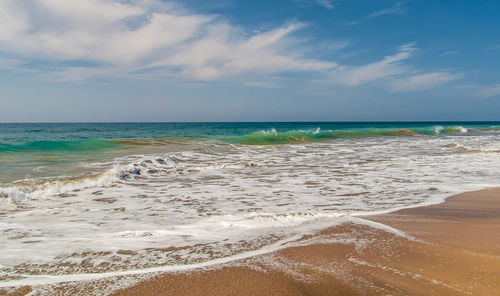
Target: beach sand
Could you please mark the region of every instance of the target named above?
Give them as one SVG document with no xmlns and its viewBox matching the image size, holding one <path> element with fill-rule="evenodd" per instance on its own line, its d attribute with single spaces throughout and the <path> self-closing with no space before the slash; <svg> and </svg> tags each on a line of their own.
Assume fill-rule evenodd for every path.
<svg viewBox="0 0 500 296">
<path fill-rule="evenodd" d="M 435 205 L 402 210 L 387 214 L 365 217 L 370 223 L 347 223 L 327 229 L 303 239 L 302 246 L 292 247 L 272 253 L 234 262 L 228 264 L 186 273 L 169 273 L 149 279 L 124 290 L 117 291 L 114 295 L 500 295 L 500 188 L 491 188 L 484 190 L 465 193 L 450 197 L 443 203 Z M 23 287 L 16 291 L 22 295 L 30 291 L 30 287 Z M 85 292 L 77 288 L 74 292 Z"/>
<path fill-rule="evenodd" d="M 195 271 L 188 273 L 167 274 L 159 276 L 122 291 L 118 291 L 115 295 L 500 295 L 500 188 L 492 188 L 484 190 L 465 193 L 450 197 L 442 204 L 402 210 L 396 212 L 363 218 L 392 227 L 409 235 L 407 238 L 367 225 L 350 223 L 330 228 L 317 234 L 312 238 L 305 238 L 304 242 L 317 242 L 310 245 L 294 247 L 213 269 Z"/>
</svg>

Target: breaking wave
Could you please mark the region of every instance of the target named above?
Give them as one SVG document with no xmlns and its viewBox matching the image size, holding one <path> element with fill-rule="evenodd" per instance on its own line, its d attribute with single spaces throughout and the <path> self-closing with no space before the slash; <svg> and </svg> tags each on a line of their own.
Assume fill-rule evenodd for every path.
<svg viewBox="0 0 500 296">
<path fill-rule="evenodd" d="M 65 194 L 65 193 L 86 188 L 93 188 L 109 184 L 120 179 L 121 172 L 118 168 L 114 168 L 107 171 L 97 174 L 72 177 L 64 177 L 42 183 L 24 184 L 18 186 L 0 187 L 0 198 L 7 198 L 15 202 L 21 202 L 27 200 L 40 198 L 45 196 Z"/>
<path fill-rule="evenodd" d="M 135 138 L 113 139 L 97 139 L 65 140 L 51 140 L 33 141 L 22 143 L 0 143 L 0 153 L 34 152 L 43 153 L 58 153 L 63 152 L 80 153 L 97 152 L 107 150 L 148 146 L 149 147 L 165 147 L 182 146 L 209 141 L 218 141 L 223 143 L 257 145 L 296 144 L 323 141 L 334 139 L 346 139 L 370 137 L 397 137 L 424 136 L 422 135 L 434 136 L 454 134 L 462 134 L 470 132 L 478 133 L 499 130 L 498 126 L 475 128 L 468 128 L 461 126 L 437 126 L 398 128 L 364 128 L 325 130 L 318 127 L 313 129 L 305 130 L 300 129 L 296 130 L 278 131 L 273 128 L 235 136 L 216 136 L 196 138 L 191 137 L 169 138 Z"/>
<path fill-rule="evenodd" d="M 259 131 L 245 135 L 231 137 L 221 138 L 221 141 L 238 144 L 261 145 L 305 143 L 309 142 L 322 141 L 330 139 L 335 139 L 373 137 L 421 136 L 426 135 L 455 134 L 462 133 L 466 133 L 470 130 L 461 126 L 451 127 L 433 126 L 431 127 L 397 129 L 362 129 L 340 130 L 322 130 L 318 128 L 311 130 L 295 130 L 279 132 L 274 129 Z"/>
</svg>

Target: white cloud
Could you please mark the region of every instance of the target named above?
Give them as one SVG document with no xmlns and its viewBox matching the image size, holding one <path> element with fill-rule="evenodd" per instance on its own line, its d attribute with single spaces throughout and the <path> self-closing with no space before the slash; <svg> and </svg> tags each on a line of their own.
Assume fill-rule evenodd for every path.
<svg viewBox="0 0 500 296">
<path fill-rule="evenodd" d="M 401 14 L 405 12 L 407 12 L 406 11 L 403 6 L 402 2 L 397 2 L 399 3 L 395 3 L 392 7 L 382 9 L 375 12 L 374 12 L 366 17 L 366 19 L 369 19 L 386 15 L 395 14 Z"/>
<path fill-rule="evenodd" d="M 393 55 L 389 55 L 378 61 L 355 67 L 339 66 L 330 72 L 331 81 L 349 86 L 356 86 L 369 83 L 376 83 L 395 92 L 414 91 L 425 90 L 434 88 L 447 82 L 461 78 L 464 75 L 445 71 L 423 72 L 415 69 L 404 62 L 413 56 L 417 50 L 412 42 L 399 47 L 398 51 Z"/>
<path fill-rule="evenodd" d="M 407 67 L 400 62 L 409 58 L 414 53 L 415 49 L 414 45 L 410 43 L 400 47 L 398 52 L 394 55 L 388 56 L 379 61 L 356 67 L 344 67 L 339 71 L 333 72 L 333 80 L 348 85 L 353 86 L 389 77 L 398 74 L 404 73 L 408 71 Z"/>
<path fill-rule="evenodd" d="M 235 81 L 248 86 L 269 87 L 281 86 L 285 83 L 268 82 L 270 77 L 278 78 L 281 73 L 299 72 L 313 76 L 317 79 L 326 78 L 329 83 L 340 84 L 350 87 L 372 82 L 394 82 L 393 91 L 419 89 L 437 85 L 453 79 L 453 75 L 447 72 L 435 72 L 412 75 L 416 71 L 404 63 L 417 51 L 412 43 L 399 47 L 397 52 L 377 61 L 358 66 L 341 65 L 333 61 L 311 58 L 315 54 L 304 41 L 296 38 L 296 32 L 303 28 L 304 24 L 293 22 L 265 31 L 251 34 L 240 27 L 232 25 L 219 16 L 193 13 L 174 3 L 167 3 L 157 0 L 96 0 L 74 1 L 40 0 L 0 0 L 0 53 L 10 58 L 0 60 L 0 67 L 12 69 L 29 65 L 35 70 L 37 61 L 43 61 L 44 65 L 39 71 L 47 76 L 61 80 L 83 80 L 94 77 L 131 77 L 142 79 L 173 76 L 185 81 Z M 314 49 L 322 54 L 335 52 L 347 46 L 348 42 L 332 42 L 321 42 Z M 374 17 L 395 12 L 401 8 L 399 4 L 391 9 L 377 12 L 368 17 Z M 322 1 L 323 6 L 333 8 L 330 1 Z"/>
<path fill-rule="evenodd" d="M 443 52 L 439 55 L 441 56 L 445 56 L 454 55 L 458 53 L 458 51 L 454 50 L 448 50 Z"/>
<path fill-rule="evenodd" d="M 291 0 L 294 2 L 301 5 L 305 6 L 309 6 L 318 5 L 329 10 L 331 10 L 335 8 L 334 1 L 332 0 Z"/>
<path fill-rule="evenodd" d="M 487 98 L 492 97 L 500 95 L 500 84 L 495 84 L 497 85 L 485 86 L 479 86 L 476 93 L 478 97 Z"/>
<path fill-rule="evenodd" d="M 321 6 L 325 8 L 330 10 L 334 8 L 334 6 L 333 1 L 329 0 L 316 0 L 316 3 Z"/>
<path fill-rule="evenodd" d="M 371 19 L 387 15 L 398 14 L 402 14 L 406 12 L 406 8 L 404 7 L 402 2 L 396 2 L 392 7 L 384 8 L 367 15 L 361 19 L 356 21 L 351 22 L 350 24 L 353 25 L 359 24 Z"/>
<path fill-rule="evenodd" d="M 55 61 L 90 61 L 100 63 L 102 67 L 95 69 L 85 69 L 77 67 L 62 69 L 57 73 L 64 79 L 80 79 L 98 74 L 100 70 L 104 74 L 125 72 L 129 73 L 137 70 L 154 69 L 157 74 L 160 67 L 167 73 L 176 73 L 192 79 L 210 80 L 242 74 L 255 73 L 277 73 L 281 71 L 317 71 L 336 67 L 335 63 L 305 58 L 293 50 L 295 45 L 291 34 L 303 26 L 295 22 L 266 32 L 248 35 L 240 28 L 232 26 L 216 16 L 190 13 L 174 5 L 155 0 L 134 0 L 130 1 L 106 0 L 66 1 L 40 0 L 20 1 L 14 0 L 1 0 L 0 5 L 0 46 L 1 50 L 18 58 L 31 59 L 47 59 Z"/>
<path fill-rule="evenodd" d="M 394 80 L 390 82 L 390 88 L 395 92 L 415 91 L 420 90 L 425 90 L 434 88 L 440 85 L 450 81 L 458 79 L 462 77 L 462 75 L 448 72 L 432 72 L 428 73 L 413 75 L 403 78 Z"/>
<path fill-rule="evenodd" d="M 210 20 L 206 16 L 157 13 L 149 12 L 146 5 L 136 2 L 132 5 L 109 0 L 64 1 L 39 0 L 25 1 L 5 0 L 0 3 L 0 20 L 0 40 L 1 48 L 12 53 L 19 53 L 26 57 L 35 57 L 50 58 L 56 60 L 88 60 L 112 64 L 137 64 L 142 59 L 147 59 L 158 50 L 162 50 L 194 37 L 200 27 L 207 24 Z M 128 23 L 135 19 L 141 19 L 144 23 L 136 29 L 131 29 Z M 13 15 L 12 19 L 4 18 L 5 15 Z"/>
<path fill-rule="evenodd" d="M 207 36 L 190 44 L 175 54 L 162 61 L 151 66 L 181 67 L 183 74 L 200 79 L 209 80 L 241 73 L 255 72 L 267 74 L 285 71 L 318 71 L 331 69 L 337 67 L 337 63 L 302 58 L 291 53 L 283 54 L 286 49 L 284 45 L 286 36 L 300 27 L 300 25 L 294 24 L 259 34 L 243 40 L 231 40 L 231 30 L 227 28 L 217 28 L 213 32 L 209 32 Z"/>
</svg>

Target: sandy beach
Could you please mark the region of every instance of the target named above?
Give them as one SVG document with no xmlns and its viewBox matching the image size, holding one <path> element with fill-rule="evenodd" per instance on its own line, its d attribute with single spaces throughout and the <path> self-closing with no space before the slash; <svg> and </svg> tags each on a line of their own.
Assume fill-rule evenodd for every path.
<svg viewBox="0 0 500 296">
<path fill-rule="evenodd" d="M 331 228 L 303 240 L 317 242 L 310 245 L 290 248 L 275 253 L 241 261 L 231 265 L 208 270 L 195 271 L 190 273 L 166 274 L 141 283 L 126 290 L 119 291 L 114 295 L 500 295 L 500 188 L 492 188 L 485 190 L 465 193 L 450 197 L 442 204 L 402 210 L 388 214 L 366 217 L 371 221 L 383 224 L 405 233 L 405 237 L 370 226 L 349 223 Z"/>
<path fill-rule="evenodd" d="M 148 279 L 134 286 L 117 291 L 112 295 L 500 295 L 500 188 L 490 188 L 484 190 L 464 193 L 447 198 L 443 203 L 429 206 L 400 210 L 392 213 L 365 217 L 357 223 L 345 223 L 303 238 L 298 246 L 284 249 L 276 252 L 190 272 L 168 273 Z M 64 285 L 54 290 L 54 294 L 84 294 L 91 281 L 81 285 Z M 25 295 L 32 291 L 29 286 L 8 290 L 13 295 Z"/>
</svg>

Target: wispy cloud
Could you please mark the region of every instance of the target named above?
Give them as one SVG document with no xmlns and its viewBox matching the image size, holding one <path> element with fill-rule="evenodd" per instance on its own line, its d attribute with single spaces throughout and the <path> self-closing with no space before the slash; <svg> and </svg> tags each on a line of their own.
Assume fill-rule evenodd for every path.
<svg viewBox="0 0 500 296">
<path fill-rule="evenodd" d="M 318 5 L 329 10 L 331 10 L 335 8 L 334 1 L 332 0 L 291 0 L 294 2 L 305 6 L 309 6 Z"/>
<path fill-rule="evenodd" d="M 362 23 L 371 19 L 376 18 L 387 15 L 399 14 L 403 14 L 406 13 L 406 9 L 402 2 L 397 2 L 391 7 L 384 8 L 376 11 L 368 15 L 367 15 L 359 20 L 351 22 L 349 23 L 353 25 Z"/>
<path fill-rule="evenodd" d="M 445 51 L 439 54 L 441 56 L 445 56 L 454 55 L 458 53 L 458 51 L 454 50 L 448 50 L 446 51 Z"/>
<path fill-rule="evenodd" d="M 421 90 L 426 90 L 431 89 L 448 82 L 454 80 L 464 77 L 462 76 L 464 75 L 443 71 L 439 72 L 433 72 L 421 74 L 411 75 L 407 77 L 403 78 L 399 78 L 392 81 L 389 86 L 392 91 L 397 92 L 403 92 Z"/>
<path fill-rule="evenodd" d="M 404 73 L 408 71 L 407 67 L 401 62 L 412 56 L 416 49 L 413 43 L 409 43 L 400 47 L 397 53 L 393 55 L 384 57 L 382 60 L 356 67 L 346 67 L 340 68 L 332 74 L 333 80 L 348 85 L 353 86 L 381 79 L 395 75 Z"/>
<path fill-rule="evenodd" d="M 382 9 L 375 12 L 374 12 L 366 17 L 367 19 L 374 18 L 386 15 L 395 14 L 401 14 L 406 12 L 406 10 L 403 6 L 402 2 L 398 2 L 391 7 Z"/>
<path fill-rule="evenodd" d="M 43 61 L 44 66 L 38 69 L 41 74 L 55 79 L 76 81 L 96 78 L 174 79 L 192 83 L 216 81 L 227 81 L 255 87 L 284 87 L 286 75 L 299 73 L 304 81 L 311 77 L 311 81 L 326 80 L 330 83 L 351 87 L 374 82 L 382 84 L 394 91 L 407 91 L 432 88 L 458 77 L 449 71 L 427 72 L 409 66 L 406 61 L 414 55 L 417 50 L 413 42 L 400 46 L 395 53 L 365 64 L 354 66 L 338 63 L 325 53 L 336 53 L 350 45 L 347 41 L 318 42 L 312 51 L 300 36 L 299 31 L 306 26 L 299 22 L 292 22 L 264 31 L 250 33 L 243 28 L 232 24 L 220 16 L 194 13 L 187 10 L 178 4 L 156 0 L 101 0 L 71 1 L 33 0 L 28 2 L 13 0 L 1 0 L 0 5 L 0 53 L 9 58 L 0 59 L 0 67 L 12 69 L 31 67 L 35 69 L 38 61 Z M 399 11 L 400 4 L 390 9 L 382 10 L 369 16 L 371 18 Z M 319 50 L 323 58 L 314 58 Z"/>
<path fill-rule="evenodd" d="M 153 67 L 180 67 L 182 74 L 200 79 L 210 80 L 225 77 L 230 77 L 236 74 L 254 72 L 266 74 L 287 71 L 317 71 L 331 69 L 337 67 L 337 63 L 304 58 L 292 53 L 285 54 L 281 53 L 287 50 L 284 37 L 301 27 L 296 24 L 292 24 L 280 28 L 259 34 L 243 40 L 231 40 L 231 31 L 226 28 L 222 31 L 217 29 L 208 33 L 205 37 L 195 41 L 184 47 L 176 53 L 157 63 L 148 66 Z"/>
<path fill-rule="evenodd" d="M 458 86 L 458 88 L 472 90 L 472 94 L 475 96 L 482 98 L 486 98 L 495 97 L 500 95 L 500 84 L 488 85 L 487 85 L 466 84 Z"/>
<path fill-rule="evenodd" d="M 90 69 L 82 67 L 59 68 L 58 74 L 64 79 L 81 79 L 101 73 L 105 75 L 112 73 L 132 73 L 138 70 L 154 69 L 157 74 L 160 67 L 168 75 L 178 74 L 193 79 L 208 80 L 248 73 L 277 73 L 281 71 L 315 71 L 336 67 L 335 63 L 307 58 L 300 55 L 294 48 L 294 40 L 291 34 L 303 27 L 301 23 L 292 23 L 264 32 L 249 34 L 239 27 L 233 26 L 217 16 L 191 13 L 174 4 L 153 0 L 137 0 L 127 1 L 107 0 L 65 1 L 33 0 L 28 3 L 14 0 L 0 1 L 0 47 L 2 51 L 19 59 L 44 59 L 54 61 L 92 61 L 101 65 Z"/>
<path fill-rule="evenodd" d="M 466 91 L 468 91 L 469 95 L 479 98 L 489 98 L 493 97 L 500 96 L 500 84 L 484 85 L 477 84 L 471 83 L 465 83 L 463 84 L 455 85 L 455 88 Z"/>
<path fill-rule="evenodd" d="M 325 8 L 330 10 L 334 8 L 334 6 L 333 1 L 329 0 L 316 0 L 316 3 L 321 6 Z"/>
<path fill-rule="evenodd" d="M 481 97 L 486 98 L 492 97 L 500 95 L 500 84 L 496 84 L 496 85 L 487 86 L 483 86 L 479 87 L 477 91 L 477 95 Z"/>
<path fill-rule="evenodd" d="M 411 58 L 417 51 L 414 43 L 409 43 L 399 47 L 397 53 L 385 57 L 378 61 L 355 67 L 345 66 L 340 66 L 331 71 L 331 81 L 349 86 L 356 86 L 371 83 L 377 83 L 394 92 L 402 92 L 428 90 L 437 87 L 450 81 L 464 77 L 461 73 L 454 73 L 451 71 L 437 71 L 427 72 L 420 70 L 408 65 L 405 61 Z"/>
</svg>

